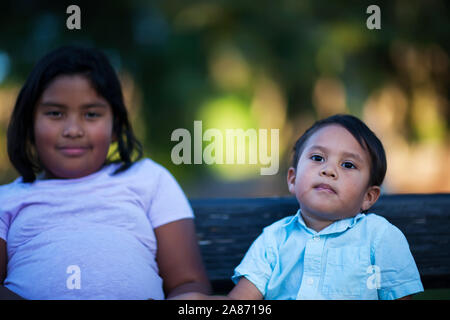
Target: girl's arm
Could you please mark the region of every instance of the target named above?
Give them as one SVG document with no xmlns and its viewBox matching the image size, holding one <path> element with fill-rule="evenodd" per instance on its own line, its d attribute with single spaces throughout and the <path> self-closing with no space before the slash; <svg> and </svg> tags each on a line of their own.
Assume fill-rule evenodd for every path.
<svg viewBox="0 0 450 320">
<path fill-rule="evenodd" d="M 7 251 L 6 242 L 5 240 L 0 238 L 0 284 L 3 285 L 3 282 L 6 277 L 7 259 Z"/>
<path fill-rule="evenodd" d="M 236 300 L 261 300 L 264 298 L 260 291 L 257 288 L 253 283 L 244 277 L 241 277 L 238 283 L 237 284 L 228 295 L 229 298 Z"/>
<path fill-rule="evenodd" d="M 227 296 L 210 296 L 200 293 L 195 292 L 183 294 L 175 297 L 174 299 L 179 300 L 262 300 L 263 296 L 254 284 L 248 280 L 244 277 L 242 277 L 234 288 L 230 292 Z"/>
<path fill-rule="evenodd" d="M 6 242 L 2 239 L 0 237 L 0 300 L 11 300 L 24 299 L 7 288 L 3 286 L 3 282 L 6 277 L 7 263 L 7 251 Z"/>
<path fill-rule="evenodd" d="M 203 265 L 201 256 L 197 241 L 193 219 L 182 219 L 161 226 L 155 229 L 155 233 L 157 240 L 157 254 L 156 258 L 161 276 L 163 280 L 164 290 L 167 298 L 173 297 L 188 292 L 194 292 L 206 294 L 211 294 L 211 286 L 207 276 L 206 271 Z"/>
</svg>

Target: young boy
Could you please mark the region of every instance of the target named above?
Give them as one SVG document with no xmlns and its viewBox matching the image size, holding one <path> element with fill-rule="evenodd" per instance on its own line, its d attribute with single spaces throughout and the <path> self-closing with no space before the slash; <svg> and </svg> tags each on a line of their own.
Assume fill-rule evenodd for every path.
<svg viewBox="0 0 450 320">
<path fill-rule="evenodd" d="M 232 279 L 237 284 L 227 297 L 233 299 L 395 299 L 406 298 L 423 290 L 419 274 L 405 237 L 400 230 L 381 217 L 374 214 L 366 214 L 367 210 L 377 201 L 386 170 L 386 159 L 382 144 L 374 134 L 361 120 L 349 115 L 336 115 L 317 122 L 301 136 L 295 145 L 293 163 L 287 174 L 288 190 L 297 197 L 300 207 L 296 215 L 284 218 L 265 228 L 262 234 L 256 239 L 235 271 Z M 190 298 L 208 298 L 202 294 Z"/>
</svg>

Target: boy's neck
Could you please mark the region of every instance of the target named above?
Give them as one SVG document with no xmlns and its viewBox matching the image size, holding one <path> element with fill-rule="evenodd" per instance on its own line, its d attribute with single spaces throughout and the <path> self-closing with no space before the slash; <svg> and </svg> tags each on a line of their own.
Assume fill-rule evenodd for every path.
<svg viewBox="0 0 450 320">
<path fill-rule="evenodd" d="M 307 227 L 317 232 L 319 232 L 335 222 L 336 221 L 330 220 L 323 220 L 307 214 L 304 214 L 301 210 L 301 214 L 304 221 Z"/>
</svg>

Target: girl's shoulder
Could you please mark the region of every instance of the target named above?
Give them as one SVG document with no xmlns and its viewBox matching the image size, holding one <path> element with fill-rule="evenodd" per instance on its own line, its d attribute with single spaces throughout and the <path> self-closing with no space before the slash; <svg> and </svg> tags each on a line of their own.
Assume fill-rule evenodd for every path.
<svg viewBox="0 0 450 320">
<path fill-rule="evenodd" d="M 149 158 L 144 158 L 132 164 L 129 168 L 122 172 L 115 174 L 115 170 L 119 168 L 118 164 L 110 170 L 109 178 L 116 180 L 118 182 L 120 181 L 140 185 L 142 184 L 148 186 L 152 184 L 158 184 L 162 182 L 175 179 L 171 173 L 162 165 Z"/>
<path fill-rule="evenodd" d="M 170 175 L 169 171 L 164 167 L 150 158 L 144 158 L 134 163 L 125 171 L 114 174 L 115 171 L 120 167 L 121 163 L 112 163 L 104 167 L 100 170 L 88 176 L 76 179 L 67 179 L 36 180 L 30 183 L 23 182 L 22 177 L 16 178 L 13 182 L 4 185 L 0 185 L 0 200 L 8 198 L 12 195 L 17 195 L 29 192 L 34 193 L 41 191 L 47 191 L 51 189 L 63 189 L 75 187 L 88 186 L 92 184 L 105 183 L 110 180 L 115 180 L 118 182 L 123 179 L 134 182 L 143 181 L 150 182 L 159 180 L 160 178 Z"/>
<path fill-rule="evenodd" d="M 160 164 L 149 158 L 144 158 L 137 161 L 131 165 L 128 169 L 124 171 L 124 174 L 129 175 L 150 176 L 159 175 L 162 173 L 168 172 L 168 171 L 165 167 Z M 119 167 L 118 163 L 114 169 L 114 170 L 118 168 Z"/>
<path fill-rule="evenodd" d="M 163 169 L 164 169 L 164 167 L 155 161 L 149 158 L 143 158 L 133 163 L 133 165 L 129 168 L 138 168 L 139 170 L 154 169 L 158 170 Z"/>
<path fill-rule="evenodd" d="M 19 177 L 7 184 L 1 185 L 0 186 L 0 196 L 6 193 L 14 192 L 15 191 L 19 189 L 23 189 L 23 186 L 22 177 Z"/>
<path fill-rule="evenodd" d="M 11 201 L 11 199 L 24 198 L 26 197 L 27 187 L 22 181 L 22 177 L 18 177 L 13 181 L 7 184 L 1 185 L 0 186 L 0 203 L 0 207 L 5 207 L 7 203 Z"/>
</svg>

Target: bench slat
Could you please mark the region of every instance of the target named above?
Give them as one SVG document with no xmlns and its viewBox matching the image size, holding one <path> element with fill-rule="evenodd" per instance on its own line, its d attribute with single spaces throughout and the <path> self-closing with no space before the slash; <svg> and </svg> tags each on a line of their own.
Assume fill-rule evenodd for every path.
<svg viewBox="0 0 450 320">
<path fill-rule="evenodd" d="M 263 228 L 284 217 L 294 215 L 298 209 L 296 198 L 288 198 L 195 199 L 190 201 L 196 216 L 195 220 L 199 242 L 207 272 L 215 288 L 227 291 L 232 287 L 230 279 L 234 268 L 238 265 L 251 244 L 261 232 Z M 424 284 L 425 288 L 441 288 L 450 287 L 450 194 L 400 194 L 396 195 L 382 195 L 370 211 L 384 217 L 398 228 L 405 234 L 416 262 Z"/>
</svg>

